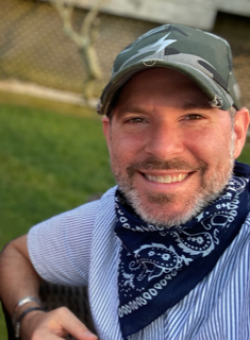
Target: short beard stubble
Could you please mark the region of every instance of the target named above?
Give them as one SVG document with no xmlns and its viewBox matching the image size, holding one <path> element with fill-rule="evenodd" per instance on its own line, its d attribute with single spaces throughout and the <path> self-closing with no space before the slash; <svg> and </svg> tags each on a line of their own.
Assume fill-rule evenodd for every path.
<svg viewBox="0 0 250 340">
<path fill-rule="evenodd" d="M 208 182 L 205 176 L 209 165 L 201 160 L 195 168 L 180 158 L 175 158 L 168 161 L 160 161 L 153 156 L 141 162 L 134 163 L 127 166 L 126 171 L 126 176 L 123 175 L 118 166 L 115 165 L 116 162 L 111 162 L 112 169 L 117 182 L 120 189 L 125 196 L 129 203 L 140 217 L 144 221 L 151 224 L 163 226 L 166 228 L 177 227 L 187 222 L 197 215 L 206 207 L 219 197 L 231 178 L 233 170 L 234 158 L 234 135 L 232 132 L 231 144 L 229 150 L 229 161 L 228 168 L 222 173 L 216 170 Z M 183 211 L 177 215 L 171 216 L 167 214 L 168 205 L 176 200 L 173 194 L 153 194 L 149 192 L 144 195 L 145 197 L 141 198 L 139 193 L 133 185 L 133 178 L 138 169 L 153 170 L 167 170 L 171 169 L 181 171 L 195 171 L 199 173 L 200 181 L 199 190 L 196 190 L 184 204 Z M 155 208 L 161 208 L 157 213 Z M 116 155 L 113 155 L 116 160 Z"/>
</svg>

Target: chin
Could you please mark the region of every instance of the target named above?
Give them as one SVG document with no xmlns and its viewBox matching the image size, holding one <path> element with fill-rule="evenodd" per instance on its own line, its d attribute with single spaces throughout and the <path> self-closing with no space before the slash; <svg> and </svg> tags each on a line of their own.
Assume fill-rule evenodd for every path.
<svg viewBox="0 0 250 340">
<path fill-rule="evenodd" d="M 131 192 L 125 195 L 127 199 L 141 219 L 147 223 L 159 226 L 163 226 L 166 228 L 177 227 L 187 222 L 200 213 L 211 201 L 208 202 L 203 200 L 200 201 L 199 199 L 192 203 L 191 204 L 190 199 L 188 204 L 183 204 L 183 208 L 177 207 L 174 202 L 171 202 L 171 198 L 161 195 L 154 196 L 150 195 L 147 200 L 143 199 L 140 199 L 139 195 L 135 192 Z"/>
</svg>

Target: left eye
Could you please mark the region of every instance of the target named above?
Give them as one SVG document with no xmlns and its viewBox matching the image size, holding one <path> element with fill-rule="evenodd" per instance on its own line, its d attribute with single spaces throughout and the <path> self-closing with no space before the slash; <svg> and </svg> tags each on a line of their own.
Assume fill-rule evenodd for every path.
<svg viewBox="0 0 250 340">
<path fill-rule="evenodd" d="M 128 122 L 135 123 L 141 123 L 145 121 L 145 120 L 141 118 L 135 117 L 136 118 L 132 118 L 128 120 Z"/>
<path fill-rule="evenodd" d="M 190 114 L 184 117 L 185 120 L 198 120 L 203 118 L 204 117 L 198 114 Z"/>
</svg>

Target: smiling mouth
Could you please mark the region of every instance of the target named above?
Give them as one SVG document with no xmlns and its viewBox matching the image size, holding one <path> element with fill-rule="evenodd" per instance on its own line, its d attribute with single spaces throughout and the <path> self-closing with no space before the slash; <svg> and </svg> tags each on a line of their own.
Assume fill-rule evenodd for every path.
<svg viewBox="0 0 250 340">
<path fill-rule="evenodd" d="M 143 174 L 148 180 L 152 182 L 168 184 L 172 183 L 181 182 L 186 178 L 188 177 L 188 174 L 182 174 L 176 175 L 170 176 L 172 175 L 160 176 L 154 176 L 147 174 Z"/>
</svg>

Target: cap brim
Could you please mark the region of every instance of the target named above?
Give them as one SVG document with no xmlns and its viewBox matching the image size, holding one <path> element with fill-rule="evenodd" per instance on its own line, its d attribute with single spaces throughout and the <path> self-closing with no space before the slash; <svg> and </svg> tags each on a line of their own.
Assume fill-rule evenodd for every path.
<svg viewBox="0 0 250 340">
<path fill-rule="evenodd" d="M 101 110 L 101 114 L 106 115 L 110 114 L 110 109 L 117 92 L 121 87 L 135 75 L 143 70 L 147 70 L 151 68 L 159 68 L 157 67 L 170 68 L 176 70 L 182 73 L 195 82 L 207 96 L 210 102 L 215 102 L 219 99 L 217 107 L 226 111 L 230 109 L 233 104 L 233 100 L 231 96 L 217 83 L 209 76 L 202 71 L 196 68 L 186 64 L 169 62 L 164 62 L 156 60 L 154 64 L 147 66 L 141 62 L 133 67 L 129 67 L 118 73 L 112 80 L 105 89 L 101 98 L 102 106 Z"/>
</svg>

